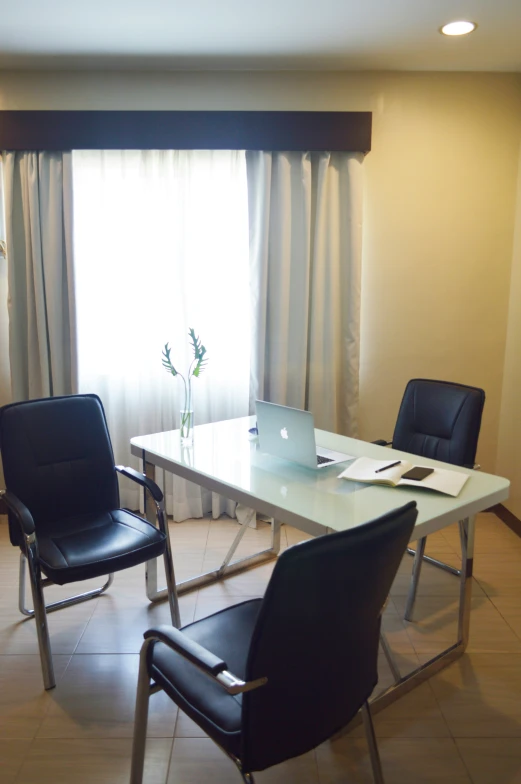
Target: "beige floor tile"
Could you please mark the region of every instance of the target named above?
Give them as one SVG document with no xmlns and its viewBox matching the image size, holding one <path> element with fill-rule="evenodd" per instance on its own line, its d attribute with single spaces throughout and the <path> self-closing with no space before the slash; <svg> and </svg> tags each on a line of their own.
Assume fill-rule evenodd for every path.
<svg viewBox="0 0 521 784">
<path fill-rule="evenodd" d="M 9 740 L 0 740 L 0 784 L 15 784 L 16 777 L 29 751 L 30 743 L 26 740 L 17 740 L 11 739 Z"/>
<path fill-rule="evenodd" d="M 44 689 L 39 655 L 19 655 L 17 656 L 0 656 L 0 738 L 32 739 L 36 734 L 52 704 L 54 690 L 46 692 Z M 62 682 L 70 657 L 66 656 L 53 656 L 55 676 L 58 684 Z"/>
<path fill-rule="evenodd" d="M 521 549 L 511 549 L 510 551 L 485 553 L 476 555 L 474 563 L 474 574 L 480 585 L 488 596 L 521 596 Z"/>
<path fill-rule="evenodd" d="M 241 777 L 232 761 L 208 738 L 197 738 L 175 737 L 168 780 L 168 784 L 199 784 L 209 780 L 214 784 L 240 784 Z M 319 784 L 315 752 L 310 753 L 255 774 L 255 781 L 259 784 Z"/>
<path fill-rule="evenodd" d="M 53 654 L 73 654 L 95 610 L 97 599 L 49 613 L 47 619 Z M 29 654 L 38 654 L 38 645 L 35 623 L 33 619 L 25 618 L 17 609 L 13 608 L 9 610 L 3 610 L 0 615 L 0 655 Z"/>
<path fill-rule="evenodd" d="M 291 526 L 284 525 L 282 529 L 286 535 L 288 545 L 293 545 L 306 540 L 313 538 L 311 536 Z"/>
<path fill-rule="evenodd" d="M 431 564 L 423 563 L 416 596 L 441 596 L 459 599 L 459 578 Z M 412 569 L 412 560 L 408 560 L 408 568 L 401 567 L 391 589 L 391 597 L 397 596 L 406 597 L 409 591 Z M 435 557 L 460 569 L 461 564 L 456 557 L 448 557 L 447 553 L 434 553 Z M 472 581 L 472 596 L 487 596 L 485 591 L 477 578 Z"/>
<path fill-rule="evenodd" d="M 200 594 L 195 608 L 194 620 L 199 620 L 228 607 L 253 599 L 262 598 L 258 595 L 249 596 L 245 595 L 238 596 L 232 595 L 209 596 Z"/>
<path fill-rule="evenodd" d="M 454 544 L 446 539 L 442 530 L 431 534 L 427 537 L 426 548 L 426 553 L 435 557 L 436 557 L 435 553 L 445 553 L 453 556 L 458 555 L 459 551 L 455 548 Z M 411 544 L 412 549 L 416 549 L 416 541 Z M 412 559 L 412 556 L 408 557 Z"/>
<path fill-rule="evenodd" d="M 125 738 L 132 737 L 139 657 L 135 655 L 90 654 L 73 656 L 64 677 L 52 694 L 52 704 L 38 731 L 37 738 Z M 174 732 L 177 709 L 165 694 L 161 692 L 152 696 L 150 702 L 148 733 L 151 737 L 172 737 Z"/>
<path fill-rule="evenodd" d="M 406 623 L 407 633 L 417 653 L 437 653 L 457 641 L 459 605 L 459 600 L 452 601 L 445 597 L 435 596 L 428 597 L 419 596 L 414 607 L 414 621 Z M 521 641 L 490 600 L 482 595 L 472 597 L 470 638 L 468 652 L 521 652 Z M 403 617 L 406 601 L 405 597 L 393 597 L 399 614 Z"/>
<path fill-rule="evenodd" d="M 476 521 L 475 553 L 499 551 L 514 548 L 521 548 L 521 539 L 498 518 L 492 513 L 478 513 Z M 457 523 L 443 529 L 440 533 L 451 546 L 460 554 L 460 542 L 458 525 Z"/>
<path fill-rule="evenodd" d="M 393 652 L 404 654 L 415 655 L 414 647 L 407 632 L 407 626 L 397 609 L 394 600 L 390 599 L 388 603 L 382 618 L 382 632 L 388 644 Z"/>
<path fill-rule="evenodd" d="M 238 597 L 245 596 L 262 596 L 265 591 L 275 564 L 274 560 L 253 568 L 241 573 L 232 575 L 214 584 L 206 586 L 200 590 L 200 596 L 234 596 Z"/>
<path fill-rule="evenodd" d="M 231 784 L 235 781 L 240 784 L 241 778 L 233 762 L 208 738 L 192 738 L 176 737 L 174 741 L 167 784 L 200 784 L 207 781 L 217 784 Z"/>
<path fill-rule="evenodd" d="M 484 653 L 471 653 L 464 656 L 429 681 L 452 735 L 457 738 L 468 737 L 474 738 L 511 737 L 521 737 L 521 663 L 519 654 Z"/>
<path fill-rule="evenodd" d="M 206 733 L 189 717 L 181 710 L 179 708 L 175 730 L 175 738 L 196 738 L 207 737 Z"/>
<path fill-rule="evenodd" d="M 118 573 L 107 594 L 92 602 L 49 615 L 55 649 L 70 651 L 78 634 L 80 643 L 74 655 L 55 655 L 58 688 L 44 693 L 33 622 L 18 627 L 17 599 L 18 553 L 8 542 L 7 527 L 0 522 L 0 649 L 14 654 L 0 656 L 0 726 L 1 784 L 39 784 L 128 781 L 138 656 L 143 628 L 169 619 L 167 603 L 151 606 L 145 596 L 144 565 Z M 462 757 L 475 784 L 521 784 L 518 740 L 521 735 L 521 540 L 492 514 L 478 515 L 470 646 L 471 653 L 374 717 L 387 784 L 470 783 Z M 403 675 L 446 645 L 454 628 L 459 588 L 457 579 L 426 564 L 421 577 L 416 624 L 405 624 L 402 617 L 413 561 L 408 555 L 403 560 L 382 625 Z M 222 753 L 163 693 L 152 696 L 147 783 L 165 782 L 173 731 L 177 739 L 168 784 L 201 782 L 211 778 L 212 784 L 241 782 L 237 771 Z M 372 784 L 366 744 L 358 727 L 314 753 L 256 775 L 258 783 L 334 784 L 340 781 Z M 199 520 L 170 525 L 178 580 L 219 563 L 238 529 L 236 522 L 223 517 L 219 521 Z M 183 624 L 246 599 L 263 595 L 274 564 L 266 565 L 181 597 Z M 428 552 L 458 567 L 459 535 L 456 524 L 427 538 Z M 257 529 L 248 529 L 237 553 L 240 557 L 270 546 L 270 525 L 260 523 Z M 49 598 L 100 585 L 100 580 L 47 590 Z M 378 693 L 393 683 L 389 666 L 380 652 Z M 282 526 L 282 548 L 309 537 L 291 527 Z M 163 584 L 164 572 L 161 558 L 158 562 L 159 582 Z M 28 753 L 25 759 L 15 753 L 22 748 Z M 455 736 L 460 753 L 448 735 Z"/>
<path fill-rule="evenodd" d="M 123 599 L 108 595 L 100 598 L 97 608 L 87 625 L 76 650 L 76 654 L 116 654 L 139 653 L 142 645 L 144 632 L 154 626 L 172 623 L 168 601 L 151 603 L 143 596 L 140 601 L 127 597 Z M 182 625 L 192 622 L 197 597 L 195 593 L 179 597 Z"/>
<path fill-rule="evenodd" d="M 472 778 L 473 784 L 521 784 L 521 745 L 518 739 L 510 738 L 503 738 L 483 739 L 471 738 L 467 739 L 458 739 L 456 743 L 461 756 Z"/>
<path fill-rule="evenodd" d="M 435 738 L 450 737 L 449 729 L 434 695 L 429 683 L 424 683 L 407 694 L 385 709 L 374 716 L 374 724 L 377 737 L 402 738 Z M 353 737 L 364 737 L 363 727 L 359 725 L 348 733 Z M 379 690 L 375 690 L 376 695 Z"/>
<path fill-rule="evenodd" d="M 498 611 L 512 629 L 517 636 L 521 638 L 521 596 L 505 596 L 492 596 L 491 600 Z"/>
<path fill-rule="evenodd" d="M 378 742 L 383 772 L 386 784 L 466 784 L 471 784 L 471 780 L 466 770 L 453 740 L 444 738 L 426 739 L 405 739 L 383 738 Z M 323 744 L 317 750 L 320 784 L 339 784 L 339 782 L 352 782 L 358 784 L 373 784 L 369 757 L 365 739 L 342 738 L 341 739 Z"/>
<path fill-rule="evenodd" d="M 58 739 L 35 740 L 15 782 L 22 784 L 128 784 L 129 779 L 132 744 L 131 740 L 113 739 L 68 740 Z M 148 739 L 144 779 L 147 784 L 165 784 L 172 742 L 170 739 L 156 739 Z"/>
</svg>

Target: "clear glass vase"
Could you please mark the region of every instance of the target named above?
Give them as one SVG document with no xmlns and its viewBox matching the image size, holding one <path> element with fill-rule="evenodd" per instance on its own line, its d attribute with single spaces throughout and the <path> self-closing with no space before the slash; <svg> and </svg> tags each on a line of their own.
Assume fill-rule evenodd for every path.
<svg viewBox="0 0 521 784">
<path fill-rule="evenodd" d="M 181 444 L 184 446 L 188 446 L 193 444 L 193 438 L 194 416 L 192 401 L 191 387 L 189 385 L 185 394 L 185 404 L 180 413 L 180 430 Z"/>
</svg>

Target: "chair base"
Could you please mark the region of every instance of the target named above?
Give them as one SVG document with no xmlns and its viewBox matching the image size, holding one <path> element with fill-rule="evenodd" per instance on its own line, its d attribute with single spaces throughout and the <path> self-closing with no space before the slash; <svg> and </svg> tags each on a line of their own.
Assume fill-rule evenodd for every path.
<svg viewBox="0 0 521 784">
<path fill-rule="evenodd" d="M 113 582 L 114 574 L 110 573 L 104 585 L 99 588 L 44 605 L 47 613 L 69 606 L 83 602 L 98 596 L 107 590 Z M 26 572 L 27 558 L 21 551 L 20 555 L 19 574 L 19 609 L 22 614 L 27 617 L 34 617 L 36 611 L 28 609 L 25 604 L 26 588 Z M 43 588 L 55 584 L 47 578 L 40 581 Z"/>
</svg>

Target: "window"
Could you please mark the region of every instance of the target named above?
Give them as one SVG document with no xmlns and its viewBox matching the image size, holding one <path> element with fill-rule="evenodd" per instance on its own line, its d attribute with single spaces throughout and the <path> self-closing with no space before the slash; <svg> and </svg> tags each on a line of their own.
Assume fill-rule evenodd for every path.
<svg viewBox="0 0 521 784">
<path fill-rule="evenodd" d="M 133 436 L 177 427 L 183 392 L 181 380 L 170 377 L 161 366 L 161 351 L 167 340 L 171 345 L 173 362 L 185 369 L 189 362 L 188 327 L 193 327 L 208 350 L 208 367 L 193 384 L 195 424 L 248 414 L 250 362 L 250 337 L 247 188 L 245 154 L 239 151 L 82 151 L 73 153 L 74 201 L 74 239 L 80 392 L 98 392 L 106 408 L 117 460 L 129 461 L 129 439 Z"/>
</svg>

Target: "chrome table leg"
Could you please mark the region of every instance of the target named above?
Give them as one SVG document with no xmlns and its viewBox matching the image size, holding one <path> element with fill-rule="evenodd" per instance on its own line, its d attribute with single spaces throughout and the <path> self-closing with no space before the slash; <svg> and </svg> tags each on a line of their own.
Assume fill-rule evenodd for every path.
<svg viewBox="0 0 521 784">
<path fill-rule="evenodd" d="M 401 675 L 393 654 L 385 636 L 382 631 L 380 634 L 380 643 L 385 656 L 388 663 L 395 682 L 396 683 L 400 682 Z"/>
<path fill-rule="evenodd" d="M 414 558 L 412 575 L 409 590 L 404 617 L 406 621 L 411 621 L 419 581 L 424 557 L 426 543 L 427 539 L 424 537 L 418 540 Z"/>
<path fill-rule="evenodd" d="M 397 683 L 370 702 L 373 714 L 383 709 L 423 682 L 455 661 L 464 653 L 468 643 L 470 622 L 475 524 L 475 517 L 473 516 L 462 521 L 461 529 L 462 563 L 460 579 L 460 596 L 458 622 L 458 636 L 456 642 L 421 666 L 401 677 Z"/>
<path fill-rule="evenodd" d="M 223 562 L 219 568 L 180 582 L 176 584 L 177 596 L 216 582 L 224 577 L 242 572 L 254 566 L 273 560 L 278 554 L 280 550 L 280 536 L 281 522 L 272 519 L 272 538 L 271 547 L 249 556 L 232 561 L 233 555 L 246 531 L 255 511 L 238 504 L 237 510 L 240 527 L 232 544 Z M 168 592 L 166 588 L 160 588 L 158 584 L 157 559 L 146 562 L 146 591 L 148 599 L 153 602 L 162 601 L 168 597 Z M 152 524 L 157 525 L 153 499 L 148 497 L 148 492 L 144 488 L 144 507 L 146 519 Z M 145 454 L 143 470 L 146 475 L 155 481 L 155 466 L 147 461 Z"/>
<path fill-rule="evenodd" d="M 375 784 L 384 784 L 384 780 L 378 748 L 371 713 L 371 709 L 366 701 L 361 709 L 362 718 L 369 750 L 372 770 Z"/>
</svg>

